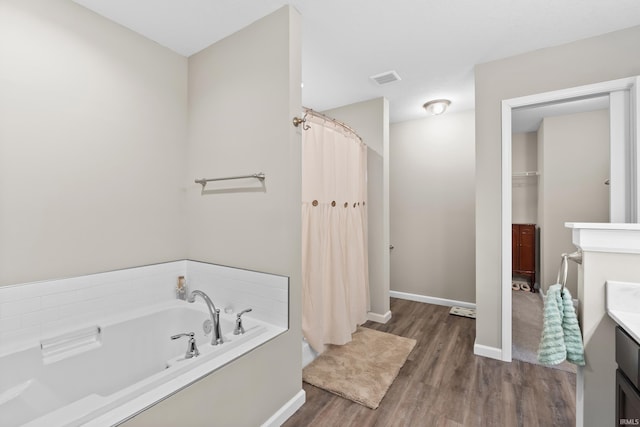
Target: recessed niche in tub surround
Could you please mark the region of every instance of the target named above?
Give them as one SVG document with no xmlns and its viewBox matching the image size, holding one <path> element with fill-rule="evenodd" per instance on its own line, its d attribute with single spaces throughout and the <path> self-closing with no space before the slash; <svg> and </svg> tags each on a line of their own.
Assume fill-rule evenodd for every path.
<svg viewBox="0 0 640 427">
<path fill-rule="evenodd" d="M 199 289 L 207 293 L 219 310 L 238 312 L 246 308 L 252 308 L 251 317 L 288 329 L 288 277 L 245 270 L 188 260 L 176 261 L 69 278 L 0 287 L 0 352 L 23 342 L 31 342 L 83 325 L 94 325 L 105 318 L 171 300 L 176 298 L 175 290 L 178 276 L 185 276 L 189 290 Z"/>
</svg>

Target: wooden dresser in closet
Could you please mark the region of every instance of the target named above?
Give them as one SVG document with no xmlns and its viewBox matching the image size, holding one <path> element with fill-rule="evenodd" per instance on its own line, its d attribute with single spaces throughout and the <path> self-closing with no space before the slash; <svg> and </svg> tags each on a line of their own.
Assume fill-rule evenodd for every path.
<svg viewBox="0 0 640 427">
<path fill-rule="evenodd" d="M 530 280 L 531 290 L 535 292 L 534 286 L 536 277 L 536 224 L 512 224 L 512 274 L 525 277 Z"/>
</svg>

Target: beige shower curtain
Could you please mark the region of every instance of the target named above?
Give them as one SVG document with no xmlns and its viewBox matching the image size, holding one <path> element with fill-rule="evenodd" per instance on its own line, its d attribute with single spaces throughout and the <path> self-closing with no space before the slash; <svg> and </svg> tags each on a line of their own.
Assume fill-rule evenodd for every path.
<svg viewBox="0 0 640 427">
<path fill-rule="evenodd" d="M 305 337 L 314 350 L 323 352 L 325 344 L 345 344 L 350 341 L 356 326 L 365 322 L 369 303 L 366 191 L 367 147 L 352 133 L 333 123 L 310 115 L 306 118 L 310 128 L 303 130 L 302 163 L 302 235 L 303 311 L 302 328 Z"/>
</svg>

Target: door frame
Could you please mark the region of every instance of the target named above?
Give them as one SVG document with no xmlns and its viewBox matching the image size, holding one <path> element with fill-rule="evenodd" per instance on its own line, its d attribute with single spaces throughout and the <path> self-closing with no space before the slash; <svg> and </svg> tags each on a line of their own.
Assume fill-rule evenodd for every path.
<svg viewBox="0 0 640 427">
<path fill-rule="evenodd" d="M 624 163 L 624 179 L 619 182 L 620 176 L 610 176 L 617 181 L 612 183 L 616 194 L 611 198 L 612 212 L 623 212 L 628 222 L 638 222 L 638 212 L 640 212 L 640 197 L 638 193 L 640 186 L 640 176 L 637 172 L 637 167 L 640 163 L 640 151 L 637 142 L 640 131 L 640 76 L 621 79 L 509 99 L 502 101 L 502 154 L 501 223 L 501 242 L 502 246 L 501 265 L 501 280 L 502 284 L 501 301 L 501 360 L 511 362 L 512 358 L 512 263 L 511 255 L 512 191 L 512 109 L 530 107 L 566 101 L 572 101 L 602 95 L 610 95 L 610 116 L 611 120 L 610 131 L 612 155 Z"/>
</svg>

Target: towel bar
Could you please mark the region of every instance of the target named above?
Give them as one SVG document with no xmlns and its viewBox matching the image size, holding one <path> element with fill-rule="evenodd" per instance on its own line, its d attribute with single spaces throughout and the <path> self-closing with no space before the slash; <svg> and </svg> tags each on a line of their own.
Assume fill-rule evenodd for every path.
<svg viewBox="0 0 640 427">
<path fill-rule="evenodd" d="M 195 183 L 201 184 L 203 190 L 208 182 L 216 181 L 229 180 L 241 179 L 248 178 L 255 178 L 261 181 L 263 181 L 267 178 L 263 172 L 259 172 L 259 173 L 248 175 L 237 176 L 217 178 L 207 179 L 204 178 L 195 180 Z"/>
</svg>

